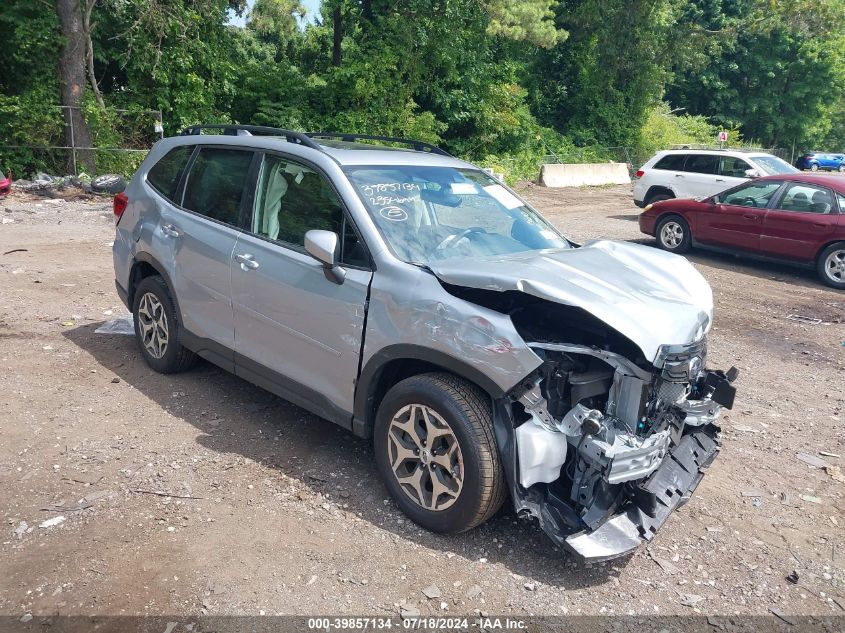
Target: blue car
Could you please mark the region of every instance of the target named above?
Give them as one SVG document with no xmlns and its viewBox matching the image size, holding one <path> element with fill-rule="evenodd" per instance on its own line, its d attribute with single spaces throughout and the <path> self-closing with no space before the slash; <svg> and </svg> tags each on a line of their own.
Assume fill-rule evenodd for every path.
<svg viewBox="0 0 845 633">
<path fill-rule="evenodd" d="M 837 153 L 810 152 L 799 157 L 795 164 L 798 169 L 815 171 L 822 170 L 829 170 L 838 171 L 845 174 L 845 154 Z"/>
</svg>

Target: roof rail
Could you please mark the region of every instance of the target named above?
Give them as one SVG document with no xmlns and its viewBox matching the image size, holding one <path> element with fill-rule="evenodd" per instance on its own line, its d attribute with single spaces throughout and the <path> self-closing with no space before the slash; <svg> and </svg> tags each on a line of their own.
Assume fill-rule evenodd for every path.
<svg viewBox="0 0 845 633">
<path fill-rule="evenodd" d="M 280 136 L 285 138 L 288 142 L 300 144 L 313 149 L 324 151 L 321 147 L 307 135 L 303 133 L 274 127 L 236 124 L 208 124 L 190 126 L 184 129 L 180 132 L 180 136 L 201 135 L 203 130 L 222 130 L 225 135 L 237 135 L 241 132 L 251 135 Z"/>
<path fill-rule="evenodd" d="M 417 151 L 426 152 L 446 156 L 451 156 L 448 152 L 432 144 L 417 140 L 397 137 L 348 133 L 318 132 L 306 132 L 305 135 L 310 138 L 337 139 L 347 142 L 353 142 L 357 140 L 374 140 L 402 144 L 406 145 Z"/>
</svg>

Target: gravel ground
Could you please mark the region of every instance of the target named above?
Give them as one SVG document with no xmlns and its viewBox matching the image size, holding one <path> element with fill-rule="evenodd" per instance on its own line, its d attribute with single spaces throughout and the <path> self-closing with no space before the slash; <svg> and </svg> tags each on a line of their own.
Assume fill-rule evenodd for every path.
<svg viewBox="0 0 845 633">
<path fill-rule="evenodd" d="M 225 614 L 346 614 L 397 615 L 402 608 L 427 614 L 755 614 L 832 615 L 845 613 L 845 483 L 840 468 L 844 454 L 842 373 L 845 368 L 844 295 L 821 286 L 810 272 L 697 252 L 689 257 L 714 287 L 716 306 L 710 365 L 741 368 L 737 405 L 724 418 L 724 449 L 690 503 L 671 518 L 654 541 L 627 559 L 585 568 L 552 546 L 536 525 L 506 511 L 471 533 L 449 538 L 421 531 L 398 511 L 379 482 L 369 444 L 207 363 L 176 377 L 150 373 L 130 336 L 94 334 L 95 327 L 125 311 L 114 291 L 110 249 L 113 232 L 109 202 L 37 199 L 15 194 L 0 203 L 0 572 L 0 614 L 216 615 Z M 597 237 L 654 242 L 639 233 L 629 187 L 553 190 L 529 186 L 525 195 L 576 241 Z M 817 326 L 787 319 L 794 314 L 822 319 Z"/>
</svg>

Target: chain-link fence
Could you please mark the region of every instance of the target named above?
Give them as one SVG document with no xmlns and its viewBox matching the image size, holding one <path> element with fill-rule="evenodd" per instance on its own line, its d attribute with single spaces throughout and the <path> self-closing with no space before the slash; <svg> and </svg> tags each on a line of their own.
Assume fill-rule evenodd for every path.
<svg viewBox="0 0 845 633">
<path fill-rule="evenodd" d="M 10 169 L 19 177 L 29 177 L 39 172 L 55 175 L 80 175 L 84 173 L 91 177 L 106 173 L 117 173 L 131 175 L 146 155 L 152 145 L 163 136 L 162 114 L 160 110 L 83 108 L 68 106 L 50 106 L 39 119 L 18 112 L 12 113 L 0 112 L 0 128 L 4 136 L 0 139 L 0 171 Z"/>
</svg>

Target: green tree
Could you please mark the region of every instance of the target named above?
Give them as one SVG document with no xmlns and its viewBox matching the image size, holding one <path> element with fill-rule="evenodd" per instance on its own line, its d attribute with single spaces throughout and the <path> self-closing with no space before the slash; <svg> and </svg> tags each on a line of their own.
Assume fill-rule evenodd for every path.
<svg viewBox="0 0 845 633">
<path fill-rule="evenodd" d="M 532 69 L 530 83 L 533 104 L 541 122 L 573 138 L 580 143 L 597 143 L 607 145 L 633 145 L 636 141 L 648 110 L 660 101 L 668 63 L 666 45 L 674 18 L 674 5 L 668 0 L 609 0 L 602 2 L 587 0 L 562 0 L 557 9 L 557 24 L 570 34 L 569 38 L 548 51 L 540 52 Z"/>
</svg>

